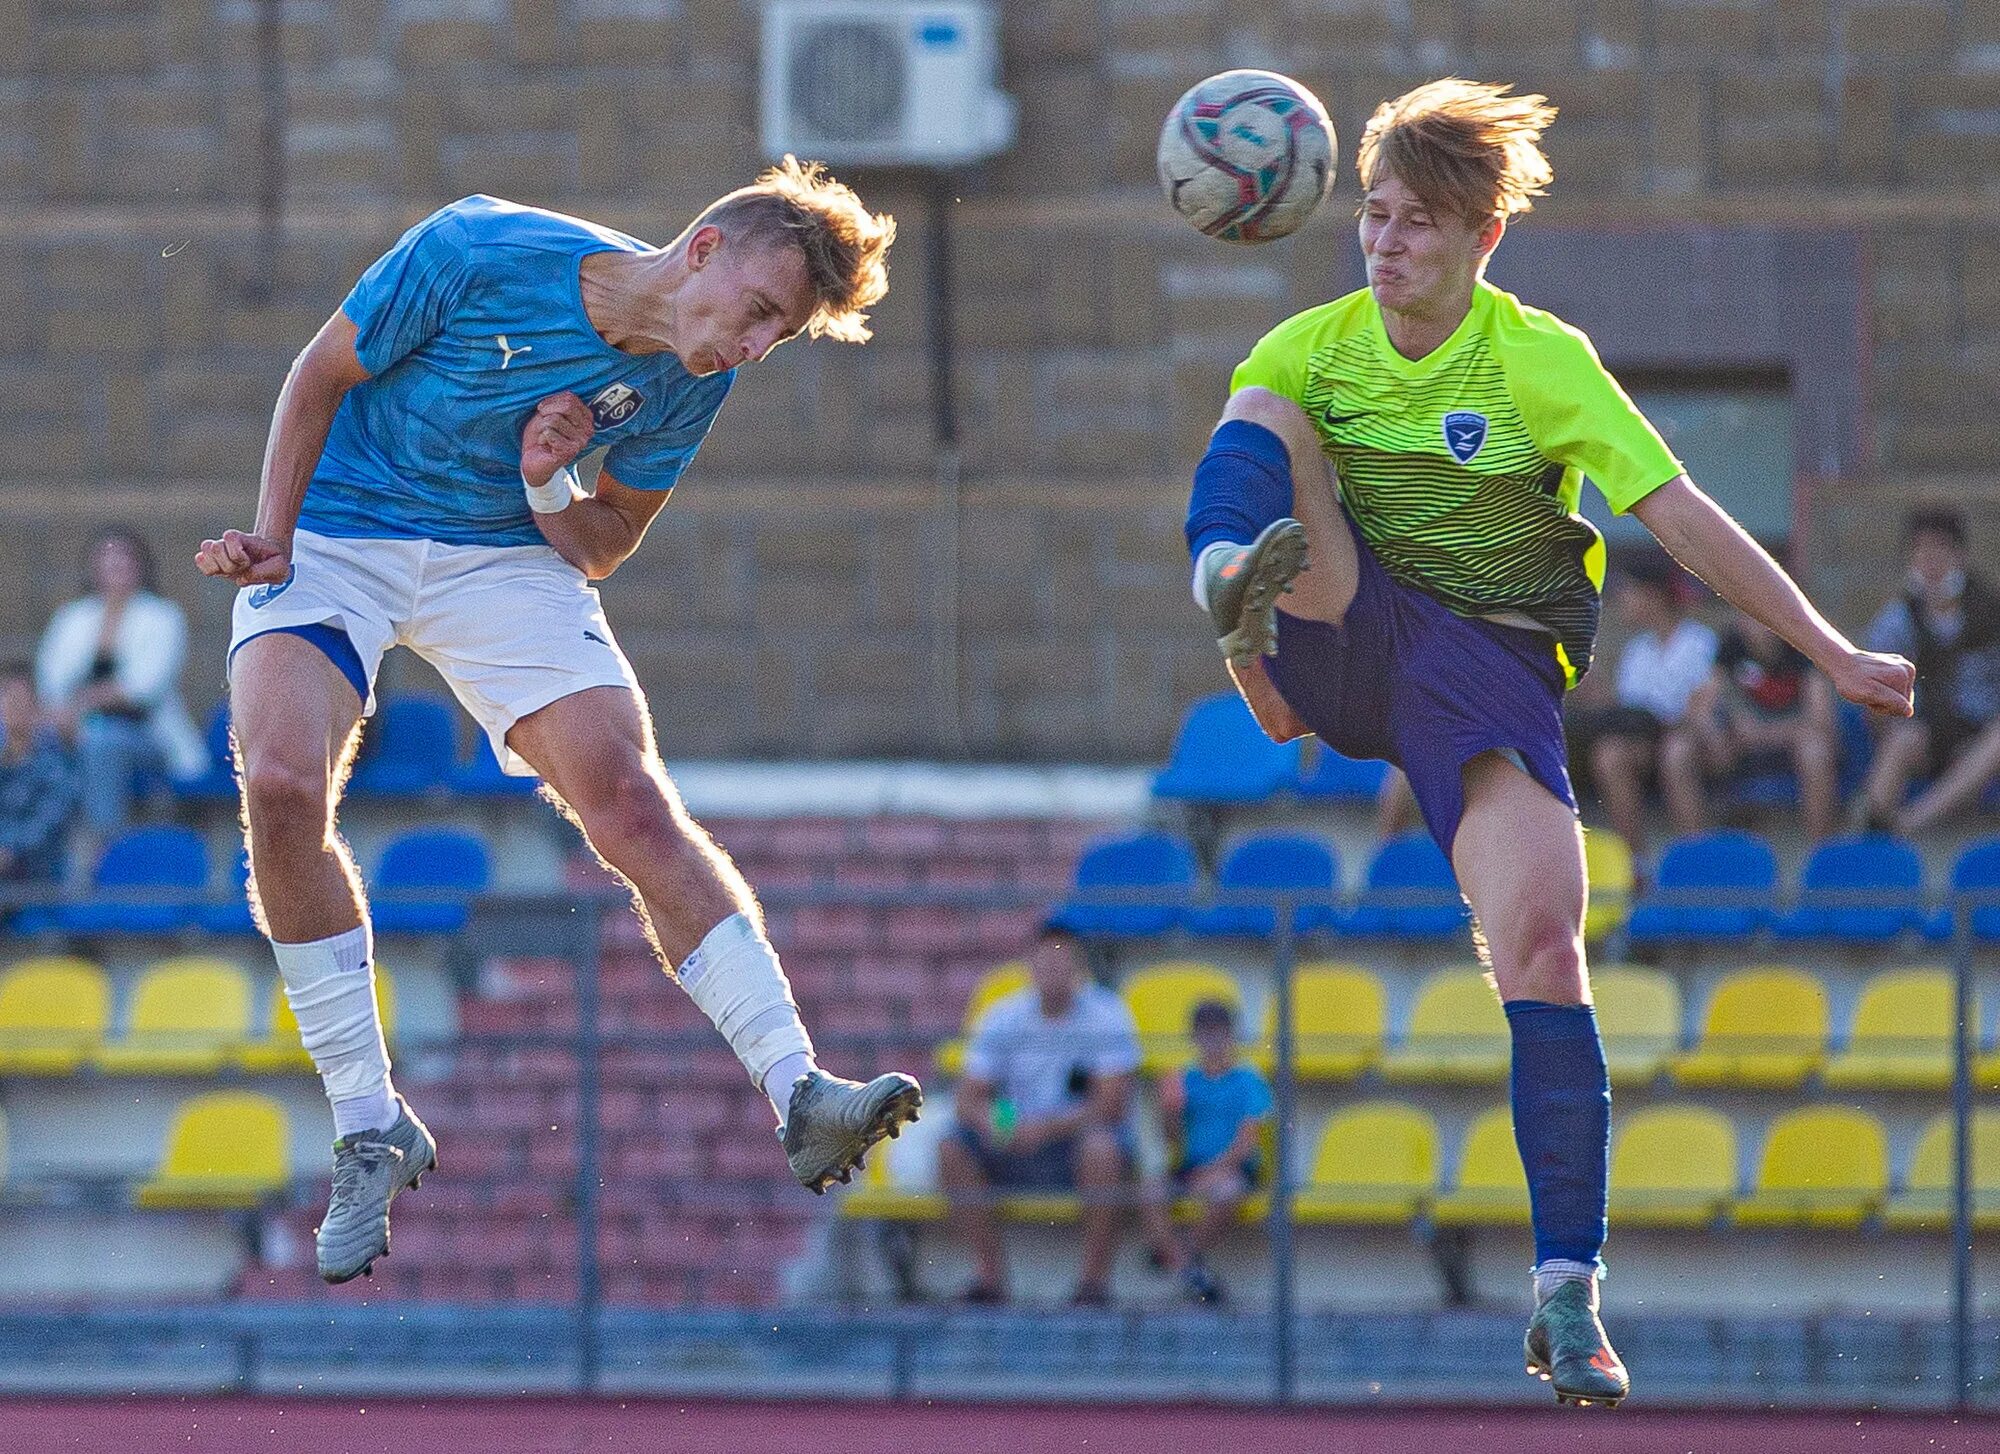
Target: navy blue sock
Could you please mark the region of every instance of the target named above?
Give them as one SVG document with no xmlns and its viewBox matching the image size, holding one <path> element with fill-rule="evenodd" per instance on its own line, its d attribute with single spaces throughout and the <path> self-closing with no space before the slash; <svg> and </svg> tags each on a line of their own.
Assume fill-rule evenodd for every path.
<svg viewBox="0 0 2000 1454">
<path fill-rule="evenodd" d="M 1593 1008 L 1581 1005 L 1559 1005 L 1530 999 L 1504 1002 L 1512 1038 L 1511 1100 L 1517 1141 L 1529 1187 L 1538 1266 L 1553 1259 L 1596 1267 L 1607 1232 L 1610 1089 L 1605 1058 Z"/>
<path fill-rule="evenodd" d="M 1185 529 L 1191 556 L 1197 560 L 1209 544 L 1224 541 L 1247 545 L 1271 524 L 1293 513 L 1293 488 L 1288 453 L 1279 436 L 1261 424 L 1232 419 L 1218 426 L 1196 470 Z"/>
</svg>

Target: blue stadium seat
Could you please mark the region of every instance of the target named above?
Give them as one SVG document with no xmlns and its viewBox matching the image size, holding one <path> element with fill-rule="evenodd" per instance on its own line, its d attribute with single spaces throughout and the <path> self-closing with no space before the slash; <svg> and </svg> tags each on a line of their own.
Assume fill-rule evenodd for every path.
<svg viewBox="0 0 2000 1454">
<path fill-rule="evenodd" d="M 1306 798 L 1373 802 L 1388 771 L 1388 764 L 1380 761 L 1350 759 L 1324 743 L 1319 742 L 1310 767 L 1302 767 L 1296 787 L 1299 794 Z"/>
<path fill-rule="evenodd" d="M 225 902 L 201 904 L 195 911 L 195 922 L 207 933 L 215 935 L 255 936 L 258 932 L 247 903 L 249 869 L 247 850 L 239 849 L 234 856 L 230 876 L 231 895 Z"/>
<path fill-rule="evenodd" d="M 351 794 L 375 796 L 415 796 L 444 786 L 456 758 L 452 706 L 435 698 L 409 697 L 385 702 L 376 714 L 369 747 L 355 767 L 350 784 Z"/>
<path fill-rule="evenodd" d="M 1884 942 L 1922 924 L 1922 862 L 1914 847 L 1900 838 L 1873 833 L 1828 840 L 1813 851 L 1802 872 L 1799 906 L 1775 920 L 1772 927 L 1779 937 L 1834 939 L 1859 942 Z"/>
<path fill-rule="evenodd" d="M 1197 803 L 1241 803 L 1261 801 L 1295 783 L 1300 755 L 1299 743 L 1275 744 L 1263 732 L 1240 697 L 1232 692 L 1207 698 L 1192 707 L 1182 725 L 1168 764 L 1155 778 L 1153 792 L 1155 797 Z"/>
<path fill-rule="evenodd" d="M 1403 938 L 1453 936 L 1463 932 L 1471 918 L 1459 894 L 1455 874 L 1448 860 L 1427 833 L 1418 831 L 1391 839 L 1381 844 L 1367 870 L 1366 886 L 1357 907 L 1343 918 L 1341 930 L 1349 935 Z M 1420 894 L 1436 897 L 1435 904 L 1421 902 Z"/>
<path fill-rule="evenodd" d="M 1073 894 L 1057 915 L 1060 923 L 1075 933 L 1123 937 L 1143 937 L 1166 933 L 1181 925 L 1186 911 L 1184 904 L 1122 905 L 1090 901 L 1091 890 L 1146 889 L 1193 889 L 1198 875 L 1193 848 L 1180 837 L 1149 830 L 1129 837 L 1101 840 L 1088 847 L 1077 864 Z"/>
<path fill-rule="evenodd" d="M 402 835 L 387 846 L 372 885 L 371 920 L 377 933 L 454 933 L 463 928 L 468 909 L 460 897 L 485 891 L 490 881 L 488 855 L 481 841 L 469 834 L 451 830 L 421 830 Z M 434 901 L 394 900 L 388 896 L 426 890 L 448 891 L 453 897 Z"/>
<path fill-rule="evenodd" d="M 173 784 L 174 791 L 182 798 L 195 800 L 234 799 L 237 795 L 229 737 L 230 727 L 229 701 L 225 697 L 211 713 L 205 736 L 210 762 L 209 770 L 200 777 Z"/>
<path fill-rule="evenodd" d="M 92 888 L 119 893 L 156 894 L 186 902 L 136 903 L 78 902 L 24 911 L 19 927 L 25 931 L 49 928 L 72 934 L 121 933 L 171 933 L 195 922 L 196 903 L 208 883 L 210 864 L 202 837 L 187 827 L 168 825 L 142 828 L 125 833 L 107 845 L 93 873 Z"/>
<path fill-rule="evenodd" d="M 1217 874 L 1217 888 L 1229 890 L 1287 890 L 1322 898 L 1319 904 L 1302 904 L 1293 911 L 1294 933 L 1334 928 L 1337 916 L 1333 899 L 1340 885 L 1337 853 L 1329 843 L 1305 834 L 1263 834 L 1246 837 L 1227 854 Z M 1188 912 L 1186 927 L 1190 933 L 1206 937 L 1268 937 L 1276 931 L 1276 908 L 1249 904 L 1224 904 Z"/>
<path fill-rule="evenodd" d="M 485 731 L 474 733 L 474 746 L 470 757 L 452 768 L 448 777 L 448 785 L 455 794 L 476 797 L 510 797 L 531 795 L 541 786 L 538 778 L 509 776 L 502 772 Z"/>
<path fill-rule="evenodd" d="M 1725 830 L 1672 841 L 1663 852 L 1654 889 L 1640 898 L 1627 925 L 1634 940 L 1717 940 L 1751 935 L 1770 921 L 1777 863 L 1770 845 L 1758 835 L 1738 830 Z"/>
<path fill-rule="evenodd" d="M 1994 896 L 1994 902 L 1972 909 L 1972 927 L 1975 938 L 1986 942 L 2000 941 L 2000 834 L 1975 840 L 1964 848 L 1955 862 L 1950 877 L 1950 887 L 1955 892 L 1984 892 Z M 1938 911 L 1926 925 L 1926 934 L 1933 939 L 1946 940 L 1952 936 L 1952 911 L 1947 905 Z"/>
</svg>

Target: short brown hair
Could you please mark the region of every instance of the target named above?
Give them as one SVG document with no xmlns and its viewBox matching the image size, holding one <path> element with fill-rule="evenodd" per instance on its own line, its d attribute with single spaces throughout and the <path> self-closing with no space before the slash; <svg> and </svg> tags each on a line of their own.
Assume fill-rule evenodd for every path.
<svg viewBox="0 0 2000 1454">
<path fill-rule="evenodd" d="M 869 212 L 851 187 L 832 178 L 818 162 L 801 162 L 788 153 L 782 162 L 765 170 L 752 184 L 725 195 L 705 209 L 694 226 L 714 225 L 733 239 L 794 247 L 802 254 L 816 305 L 806 327 L 811 336 L 860 343 L 871 337 L 865 310 L 880 301 L 887 291 L 887 253 L 895 235 L 895 220 L 888 214 Z"/>
<path fill-rule="evenodd" d="M 1379 106 L 1367 124 L 1359 147 L 1358 164 L 1363 189 L 1369 191 L 1393 174 L 1433 209 L 1450 212 L 1478 224 L 1532 210 L 1532 197 L 1544 195 L 1554 173 L 1538 141 L 1557 113 L 1543 94 L 1512 95 L 1510 86 L 1474 82 L 1454 77 L 1431 82 Z"/>
</svg>

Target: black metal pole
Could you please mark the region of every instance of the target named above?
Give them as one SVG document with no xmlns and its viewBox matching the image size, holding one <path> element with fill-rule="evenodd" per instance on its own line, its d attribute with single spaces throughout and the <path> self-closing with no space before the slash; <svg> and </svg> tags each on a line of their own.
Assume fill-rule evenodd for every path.
<svg viewBox="0 0 2000 1454">
<path fill-rule="evenodd" d="M 955 392 L 954 359 L 955 342 L 952 312 L 953 294 L 950 213 L 953 202 L 955 178 L 949 171 L 930 172 L 926 224 L 926 246 L 928 341 L 935 444 L 940 453 L 957 453 L 960 444 Z"/>
<path fill-rule="evenodd" d="M 578 946 L 577 1023 L 578 1084 L 576 1213 L 578 1246 L 577 1272 L 578 1382 L 581 1393 L 594 1392 L 599 1381 L 601 1361 L 600 1322 L 602 1295 L 599 1261 L 600 1231 L 601 1091 L 600 1083 L 601 1031 L 600 1014 L 601 910 L 594 902 L 574 916 L 583 922 L 588 942 Z"/>
<path fill-rule="evenodd" d="M 1292 1147 L 1296 1117 L 1296 1091 L 1293 990 L 1295 975 L 1294 905 L 1288 897 L 1279 898 L 1274 946 L 1273 992 L 1276 996 L 1274 1063 L 1276 1130 L 1272 1173 L 1269 1233 L 1272 1248 L 1273 1396 L 1278 1405 L 1290 1405 L 1296 1397 L 1295 1258 L 1292 1211 L 1294 1176 Z"/>
<path fill-rule="evenodd" d="M 256 271 L 251 283 L 251 296 L 256 303 L 268 303 L 276 295 L 286 182 L 285 132 L 288 112 L 282 24 L 282 0 L 260 0 L 257 12 L 257 42 L 262 109 L 259 138 L 260 149 L 257 204 L 259 233 Z"/>
<path fill-rule="evenodd" d="M 939 523 L 933 672 L 941 750 L 962 757 L 967 749 L 961 685 L 961 494 L 962 462 L 955 382 L 954 286 L 952 271 L 950 216 L 957 177 L 949 171 L 930 172 L 926 214 L 927 330 Z"/>
<path fill-rule="evenodd" d="M 1972 1216 L 1972 1067 L 1973 1039 L 1976 1034 L 1972 968 L 1972 909 L 1963 896 L 1954 893 L 1949 903 L 1952 917 L 1955 1020 L 1953 1059 L 1953 1170 L 1954 1350 L 1955 1386 L 1950 1406 L 1962 1416 L 1972 1404 L 1974 1374 L 1973 1331 L 1974 1308 Z"/>
</svg>

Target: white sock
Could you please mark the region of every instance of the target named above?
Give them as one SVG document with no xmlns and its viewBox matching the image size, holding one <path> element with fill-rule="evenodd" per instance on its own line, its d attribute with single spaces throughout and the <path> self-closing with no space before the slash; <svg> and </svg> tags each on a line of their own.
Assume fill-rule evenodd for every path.
<svg viewBox="0 0 2000 1454">
<path fill-rule="evenodd" d="M 1540 1305 L 1561 1283 L 1574 1281 L 1589 1283 L 1591 1292 L 1591 1306 L 1595 1309 L 1598 1305 L 1598 1282 L 1602 1268 L 1581 1262 L 1558 1259 L 1551 1259 L 1538 1265 L 1533 1271 L 1536 1306 Z"/>
<path fill-rule="evenodd" d="M 1217 552 L 1233 552 L 1243 548 L 1238 542 L 1216 541 L 1205 547 L 1196 561 L 1192 578 L 1192 590 L 1195 602 L 1200 608 L 1207 609 L 1210 603 L 1207 598 L 1205 566 L 1210 556 Z"/>
<path fill-rule="evenodd" d="M 398 1116 L 375 996 L 371 931 L 366 922 L 356 929 L 320 940 L 296 944 L 271 943 L 286 995 L 299 1025 L 303 1042 L 321 1076 L 334 1114 L 336 1138 L 364 1130 L 387 1130 Z"/>
<path fill-rule="evenodd" d="M 758 927 L 740 911 L 718 923 L 676 971 L 682 987 L 723 1035 L 756 1084 L 766 1092 L 781 1123 L 787 1113 L 792 1081 L 813 1068 L 813 1049 L 775 951 Z"/>
</svg>

